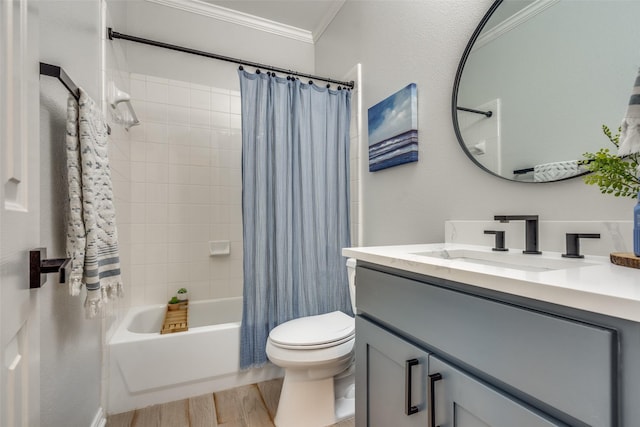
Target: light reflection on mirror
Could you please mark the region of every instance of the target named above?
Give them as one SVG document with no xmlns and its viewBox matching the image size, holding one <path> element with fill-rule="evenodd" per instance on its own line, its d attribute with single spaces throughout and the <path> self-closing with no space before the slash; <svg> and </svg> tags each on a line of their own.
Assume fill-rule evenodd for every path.
<svg viewBox="0 0 640 427">
<path fill-rule="evenodd" d="M 527 182 L 534 182 L 534 171 L 542 170 L 544 165 L 551 163 L 552 168 L 573 165 L 587 151 L 593 152 L 603 147 L 615 148 L 602 133 L 601 126 L 605 124 L 617 130 L 626 109 L 630 93 L 640 62 L 640 0 L 505 0 L 495 2 L 478 31 L 472 39 L 461 62 L 454 90 L 454 124 L 461 147 L 475 163 L 488 172 L 506 179 Z M 553 173 L 545 177 L 541 174 L 535 178 L 543 182 L 564 179 L 571 175 Z M 456 106 L 483 111 L 492 111 L 491 116 L 465 111 L 456 110 Z"/>
</svg>

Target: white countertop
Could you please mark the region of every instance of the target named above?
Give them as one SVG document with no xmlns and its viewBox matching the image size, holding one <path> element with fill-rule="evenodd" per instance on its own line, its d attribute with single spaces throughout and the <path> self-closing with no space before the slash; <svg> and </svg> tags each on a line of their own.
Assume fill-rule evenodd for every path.
<svg viewBox="0 0 640 427">
<path fill-rule="evenodd" d="M 478 264 L 456 259 L 445 259 L 416 255 L 421 252 L 463 250 L 481 251 L 492 253 L 489 247 L 448 243 L 433 244 L 348 248 L 342 250 L 343 256 L 405 271 L 446 279 L 479 287 L 615 317 L 640 322 L 640 270 L 611 264 L 608 257 L 591 256 L 585 255 L 584 259 L 569 260 L 569 264 L 575 261 L 575 267 L 543 271 L 525 271 L 517 269 Z M 563 260 L 560 253 L 552 252 L 545 252 L 541 255 L 524 255 L 541 259 Z M 522 256 L 521 250 L 511 248 L 509 252 L 505 252 L 493 256 Z"/>
</svg>

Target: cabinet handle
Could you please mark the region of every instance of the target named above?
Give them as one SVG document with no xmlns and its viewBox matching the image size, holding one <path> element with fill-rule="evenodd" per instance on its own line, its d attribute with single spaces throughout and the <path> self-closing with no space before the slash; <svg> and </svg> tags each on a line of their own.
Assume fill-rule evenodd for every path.
<svg viewBox="0 0 640 427">
<path fill-rule="evenodd" d="M 410 359 L 405 362 L 405 415 L 409 416 L 418 412 L 419 412 L 419 408 L 416 406 L 412 406 L 411 401 L 412 403 L 412 368 L 420 363 L 418 359 Z"/>
<path fill-rule="evenodd" d="M 429 422 L 428 427 L 436 427 L 435 418 L 435 382 L 442 380 L 442 374 L 438 373 L 428 375 L 429 391 L 429 397 L 428 414 Z"/>
</svg>

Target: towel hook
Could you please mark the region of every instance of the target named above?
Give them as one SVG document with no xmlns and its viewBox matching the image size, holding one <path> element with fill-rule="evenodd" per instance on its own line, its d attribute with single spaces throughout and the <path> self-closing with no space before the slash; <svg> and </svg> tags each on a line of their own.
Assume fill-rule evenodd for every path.
<svg viewBox="0 0 640 427">
<path fill-rule="evenodd" d="M 67 274 L 66 272 L 71 259 L 69 258 L 46 259 L 47 253 L 46 248 L 37 248 L 30 251 L 30 288 L 33 289 L 42 287 L 46 281 L 46 274 L 50 273 L 59 272 L 59 283 L 65 283 Z"/>
</svg>

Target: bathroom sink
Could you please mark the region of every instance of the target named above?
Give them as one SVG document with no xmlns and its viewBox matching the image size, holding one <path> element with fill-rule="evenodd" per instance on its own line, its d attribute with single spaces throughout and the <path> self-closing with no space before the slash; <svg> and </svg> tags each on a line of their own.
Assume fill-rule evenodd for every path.
<svg viewBox="0 0 640 427">
<path fill-rule="evenodd" d="M 456 249 L 446 250 L 447 249 L 413 253 L 413 255 L 441 259 L 462 261 L 468 263 L 504 268 L 515 269 L 524 271 L 541 272 L 545 271 L 558 270 L 596 265 L 583 259 L 576 259 L 560 258 L 559 253 L 557 258 L 551 258 L 538 255 L 524 254 L 520 252 L 513 251 L 505 252 L 494 252 L 464 249 Z"/>
</svg>

